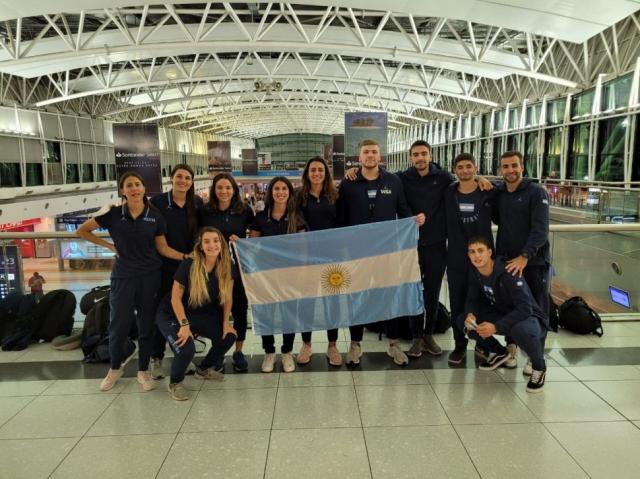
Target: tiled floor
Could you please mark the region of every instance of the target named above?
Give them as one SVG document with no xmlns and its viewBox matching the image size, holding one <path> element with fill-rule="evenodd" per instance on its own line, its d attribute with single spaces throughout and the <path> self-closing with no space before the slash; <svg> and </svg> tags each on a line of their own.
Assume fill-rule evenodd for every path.
<svg viewBox="0 0 640 479">
<path fill-rule="evenodd" d="M 527 394 L 521 369 L 480 372 L 469 354 L 465 368 L 448 369 L 445 358 L 416 360 L 405 370 L 392 366 L 383 352 L 386 346 L 370 334 L 364 342 L 365 358 L 360 369 L 330 368 L 322 356 L 326 345 L 323 333 L 315 334 L 313 364 L 292 374 L 228 374 L 224 383 L 203 382 L 190 377 L 185 381 L 192 399 L 180 404 L 166 394 L 166 380 L 158 382 L 158 390 L 145 394 L 132 376 L 135 365 L 110 393 L 99 393 L 97 388 L 106 366 L 80 367 L 78 351 L 59 353 L 42 343 L 17 354 L 0 352 L 0 478 L 183 478 L 387 478 L 637 478 L 640 460 L 640 323 L 605 324 L 605 338 L 578 337 L 563 333 L 549 335 L 548 381 L 542 394 Z M 261 359 L 256 338 L 247 340 L 253 372 Z M 346 334 L 341 332 L 341 350 L 346 351 Z M 615 344 L 614 339 L 626 339 L 625 345 Z M 438 341 L 448 346 L 448 335 Z"/>
</svg>

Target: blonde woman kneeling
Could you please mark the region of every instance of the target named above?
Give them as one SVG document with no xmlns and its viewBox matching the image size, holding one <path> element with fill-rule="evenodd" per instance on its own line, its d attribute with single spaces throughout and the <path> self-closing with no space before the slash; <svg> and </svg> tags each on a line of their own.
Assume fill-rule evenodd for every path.
<svg viewBox="0 0 640 479">
<path fill-rule="evenodd" d="M 174 353 L 174 357 L 171 369 L 169 392 L 175 400 L 188 400 L 188 395 L 182 383 L 187 368 L 195 354 L 193 334 L 209 338 L 213 345 L 196 370 L 195 376 L 201 379 L 224 380 L 223 369 L 224 354 L 235 344 L 237 333 L 229 322 L 232 300 L 233 281 L 230 254 L 222 234 L 216 228 L 206 227 L 201 229 L 191 257 L 182 261 L 175 275 L 171 293 L 162 300 L 156 315 L 156 324 L 168 341 Z"/>
</svg>

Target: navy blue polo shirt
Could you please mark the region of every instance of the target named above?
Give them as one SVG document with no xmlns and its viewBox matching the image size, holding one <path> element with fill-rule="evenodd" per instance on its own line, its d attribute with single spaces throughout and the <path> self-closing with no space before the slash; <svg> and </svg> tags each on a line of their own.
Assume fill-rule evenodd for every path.
<svg viewBox="0 0 640 479">
<path fill-rule="evenodd" d="M 186 254 L 190 253 L 193 249 L 198 229 L 197 225 L 193 232 L 189 228 L 186 204 L 181 207 L 173 201 L 171 191 L 153 196 L 149 201 L 161 212 L 166 224 L 166 239 L 169 246 L 179 252 Z M 180 264 L 180 260 L 175 260 L 170 258 L 162 257 L 163 267 L 163 271 L 175 272 Z M 194 197 L 196 205 L 196 221 L 197 219 L 197 211 L 202 207 L 203 201 L 198 195 Z"/>
<path fill-rule="evenodd" d="M 227 243 L 232 234 L 244 239 L 247 235 L 247 230 L 254 222 L 255 216 L 252 209 L 245 204 L 243 210 L 239 213 L 233 208 L 228 208 L 224 211 L 214 210 L 206 206 L 199 210 L 199 223 L 200 227 L 208 226 L 217 228 L 223 235 Z"/>
<path fill-rule="evenodd" d="M 148 205 L 136 219 L 132 218 L 125 203 L 121 206 L 114 206 L 106 213 L 94 218 L 100 227 L 108 230 L 118 252 L 111 274 L 111 278 L 129 278 L 149 273 L 159 272 L 162 265 L 161 258 L 155 246 L 155 238 L 165 234 L 166 230 L 165 222 L 160 212 Z"/>
<path fill-rule="evenodd" d="M 271 215 L 271 209 L 260 211 L 255 217 L 255 220 L 251 227 L 252 230 L 260 232 L 262 237 L 282 235 L 288 233 L 288 214 L 283 215 L 279 220 L 275 220 Z M 303 218 L 298 215 L 296 231 L 306 230 L 306 226 Z"/>
<path fill-rule="evenodd" d="M 319 197 L 314 196 L 313 194 L 309 193 L 306 198 L 300 198 L 300 208 L 308 225 L 309 231 L 313 231 L 336 228 L 336 204 L 330 202 L 327 196 L 323 194 Z"/>
<path fill-rule="evenodd" d="M 174 276 L 174 280 L 184 287 L 182 301 L 187 317 L 194 315 L 204 315 L 211 317 L 222 319 L 223 313 L 223 306 L 219 304 L 219 284 L 215 273 L 215 269 L 210 273 L 208 273 L 208 282 L 207 284 L 210 302 L 199 307 L 193 307 L 189 306 L 188 302 L 190 295 L 190 272 L 193 261 L 190 257 L 180 262 L 179 266 Z M 171 303 L 171 291 L 162 300 L 160 307 L 165 311 L 170 312 L 175 316 Z M 238 279 L 236 273 L 232 267 L 232 280 Z"/>
</svg>

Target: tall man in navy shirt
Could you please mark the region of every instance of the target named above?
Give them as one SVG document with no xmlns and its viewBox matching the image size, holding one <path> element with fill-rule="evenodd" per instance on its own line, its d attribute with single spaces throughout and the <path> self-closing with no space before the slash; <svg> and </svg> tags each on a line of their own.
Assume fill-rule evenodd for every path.
<svg viewBox="0 0 640 479">
<path fill-rule="evenodd" d="M 426 141 L 418 140 L 411 145 L 409 153 L 412 167 L 397 174 L 402 182 L 409 207 L 414 214 L 422 213 L 426 217 L 424 225 L 419 230 L 418 252 L 420 269 L 422 274 L 425 314 L 411 318 L 413 344 L 407 354 L 413 357 L 421 357 L 423 350 L 433 355 L 442 355 L 442 350 L 433 337 L 438 307 L 441 285 L 446 265 L 446 228 L 444 208 L 444 194 L 448 186 L 455 181 L 452 174 L 440 168 L 432 162 L 431 146 Z"/>
<path fill-rule="evenodd" d="M 470 238 L 481 235 L 489 241 L 491 249 L 494 249 L 491 228 L 493 205 L 493 200 L 496 194 L 496 190 L 482 191 L 475 180 L 477 171 L 477 165 L 474 156 L 468 153 L 461 153 L 454 160 L 454 171 L 458 180 L 449 186 L 445 192 L 445 205 L 448 247 L 446 258 L 451 317 L 456 318 L 464 312 L 465 302 L 469 286 L 468 277 L 471 266 L 468 258 L 467 245 Z M 453 365 L 461 364 L 466 356 L 466 348 L 468 341 L 464 332 L 454 320 L 452 325 L 455 342 L 455 348 L 449 355 L 448 362 Z"/>
<path fill-rule="evenodd" d="M 548 316 L 549 310 L 549 278 L 550 266 L 549 227 L 549 204 L 547 192 L 543 187 L 523 178 L 523 155 L 517 151 L 507 151 L 501 156 L 500 169 L 504 181 L 497 199 L 497 207 L 494 213 L 494 222 L 499 225 L 496 243 L 496 253 L 506 258 L 505 270 L 517 277 L 524 277 L 541 311 Z M 510 366 L 515 367 L 515 345 L 507 338 L 511 355 Z"/>
<path fill-rule="evenodd" d="M 341 182 L 338 200 L 336 204 L 338 223 L 343 226 L 348 226 L 406 218 L 413 215 L 406 202 L 402 184 L 397 176 L 378 167 L 381 160 L 379 144 L 374 140 L 363 140 L 359 146 L 359 159 L 361 167 L 354 181 L 346 179 Z M 387 353 L 396 365 L 405 365 L 409 362 L 406 354 L 402 351 L 399 341 L 398 319 L 390 319 L 385 323 L 386 333 L 390 342 L 389 348 Z M 347 357 L 347 364 L 355 365 L 359 364 L 362 353 L 360 343 L 363 337 L 364 325 L 350 326 L 351 345 Z M 420 227 L 424 222 L 424 215 L 418 215 L 415 220 Z"/>
</svg>

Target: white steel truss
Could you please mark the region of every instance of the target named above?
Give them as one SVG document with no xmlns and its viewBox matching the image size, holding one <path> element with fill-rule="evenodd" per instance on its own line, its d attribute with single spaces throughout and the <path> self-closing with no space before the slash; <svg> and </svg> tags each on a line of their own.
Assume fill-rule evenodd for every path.
<svg viewBox="0 0 640 479">
<path fill-rule="evenodd" d="M 150 5 L 81 10 L 77 13 L 50 13 L 0 22 L 0 103 L 98 116 L 116 120 L 173 122 L 177 119 L 206 127 L 212 117 L 232 115 L 236 108 L 252 111 L 241 124 L 259 138 L 269 108 L 293 107 L 311 118 L 289 126 L 317 131 L 328 126 L 315 117 L 318 110 L 330 109 L 336 114 L 351 110 L 383 110 L 412 124 L 429 118 L 450 117 L 590 86 L 601 73 L 616 75 L 633 68 L 640 49 L 640 21 L 636 12 L 579 45 L 560 38 L 507 28 L 503 17 L 499 27 L 443 17 L 427 17 L 389 10 L 355 9 L 347 2 L 325 6 L 282 3 L 215 3 Z M 279 92 L 256 92 L 255 82 L 279 82 Z"/>
</svg>

